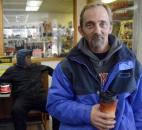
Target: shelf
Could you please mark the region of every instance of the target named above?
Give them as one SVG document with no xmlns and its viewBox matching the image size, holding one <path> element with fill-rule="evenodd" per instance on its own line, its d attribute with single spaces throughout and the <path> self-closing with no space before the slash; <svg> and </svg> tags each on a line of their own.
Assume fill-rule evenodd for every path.
<svg viewBox="0 0 142 130">
<path fill-rule="evenodd" d="M 114 32 L 115 33 L 119 36 L 121 40 L 125 43 L 127 47 L 132 48 L 132 42 L 133 42 L 132 38 L 133 30 L 132 26 L 133 22 L 134 9 L 134 0 L 120 0 L 122 1 L 117 1 L 110 4 L 109 5 L 113 13 L 113 21 L 115 24 L 115 28 L 116 28 Z"/>
<path fill-rule="evenodd" d="M 128 10 L 130 11 L 126 11 L 119 13 L 113 13 L 113 19 L 116 20 L 125 20 L 132 19 L 133 15 L 133 11 Z"/>
<path fill-rule="evenodd" d="M 128 1 L 124 0 L 126 1 L 120 1 L 111 3 L 110 6 L 113 12 L 114 11 L 119 10 L 126 9 L 130 7 L 133 7 L 134 3 L 133 1 Z"/>
<path fill-rule="evenodd" d="M 60 61 L 64 59 L 64 57 L 50 57 L 42 58 L 32 57 L 32 62 L 35 63 L 39 62 L 52 61 Z M 16 58 L 13 58 L 12 62 L 15 63 L 16 63 Z"/>
<path fill-rule="evenodd" d="M 122 39 L 123 41 L 132 42 L 132 39 Z"/>
</svg>

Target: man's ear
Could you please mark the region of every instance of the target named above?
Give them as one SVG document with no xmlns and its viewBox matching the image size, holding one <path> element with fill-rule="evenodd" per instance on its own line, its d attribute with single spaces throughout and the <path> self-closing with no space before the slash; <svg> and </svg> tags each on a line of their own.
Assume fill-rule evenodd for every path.
<svg viewBox="0 0 142 130">
<path fill-rule="evenodd" d="M 113 26 L 111 25 L 109 30 L 109 34 L 111 34 L 113 29 Z"/>
<path fill-rule="evenodd" d="M 81 26 L 78 26 L 78 30 L 81 36 L 84 36 L 83 30 L 82 30 Z"/>
</svg>

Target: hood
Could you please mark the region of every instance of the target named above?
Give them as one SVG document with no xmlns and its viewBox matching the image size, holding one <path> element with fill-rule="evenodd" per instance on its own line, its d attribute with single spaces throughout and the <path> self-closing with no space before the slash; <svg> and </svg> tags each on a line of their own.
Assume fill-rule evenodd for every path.
<svg viewBox="0 0 142 130">
<path fill-rule="evenodd" d="M 111 46 L 111 47 L 107 55 L 104 59 L 100 59 L 92 53 L 89 49 L 87 45 L 87 40 L 86 42 L 85 38 L 80 39 L 79 43 L 73 48 L 67 56 L 67 58 L 72 59 L 76 59 L 80 61 L 83 57 L 83 59 L 88 59 L 86 60 L 91 61 L 95 64 L 99 63 L 100 61 L 102 64 L 103 65 L 109 62 L 110 58 L 113 58 L 112 55 L 116 54 L 117 58 L 116 60 L 119 61 L 130 60 L 134 60 L 132 59 L 136 57 L 135 56 L 133 52 L 124 45 L 126 44 L 122 44 L 124 43 L 116 37 L 112 35 L 109 35 L 109 43 Z"/>
<path fill-rule="evenodd" d="M 116 37 L 112 35 L 109 35 L 108 40 L 111 47 L 106 57 L 103 59 L 102 60 L 103 61 L 107 60 L 116 52 L 122 47 L 122 42 Z M 83 53 L 89 57 L 90 57 L 90 59 L 96 62 L 102 61 L 101 60 L 91 52 L 88 46 L 87 42 L 85 38 L 82 38 L 79 43 L 78 46 L 78 47 L 81 51 Z"/>
<path fill-rule="evenodd" d="M 16 56 L 17 60 L 17 65 L 21 65 L 24 66 L 25 64 L 25 57 L 28 55 L 32 56 L 32 50 L 28 49 L 22 49 L 18 51 L 17 54 L 17 58 Z"/>
</svg>

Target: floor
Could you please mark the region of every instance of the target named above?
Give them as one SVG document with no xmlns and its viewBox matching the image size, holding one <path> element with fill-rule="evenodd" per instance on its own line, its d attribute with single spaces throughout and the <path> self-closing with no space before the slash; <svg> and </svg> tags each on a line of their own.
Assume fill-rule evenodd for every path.
<svg viewBox="0 0 142 130">
<path fill-rule="evenodd" d="M 27 130 L 44 130 L 42 125 L 38 123 L 36 124 L 29 124 L 28 122 L 28 125 Z M 0 124 L 0 130 L 14 130 L 13 124 L 11 123 L 6 123 L 8 124 L 2 123 L 4 124 Z M 47 130 L 52 130 L 52 121 L 51 117 L 48 121 L 47 119 Z"/>
</svg>

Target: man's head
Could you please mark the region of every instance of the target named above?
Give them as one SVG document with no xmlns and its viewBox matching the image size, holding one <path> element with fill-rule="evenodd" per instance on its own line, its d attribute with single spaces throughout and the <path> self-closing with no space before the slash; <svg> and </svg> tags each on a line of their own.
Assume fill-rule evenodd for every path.
<svg viewBox="0 0 142 130">
<path fill-rule="evenodd" d="M 108 36 L 112 31 L 112 15 L 111 11 L 106 5 L 102 4 L 91 4 L 86 6 L 85 6 L 80 15 L 80 25 L 78 29 L 81 34 L 88 42 L 89 47 L 91 50 L 92 51 L 98 53 L 102 53 L 108 50 L 109 48 L 108 40 Z"/>
<path fill-rule="evenodd" d="M 26 49 L 22 49 L 18 51 L 17 54 L 17 64 L 20 65 L 25 66 L 29 66 L 31 63 L 32 50 Z"/>
</svg>

